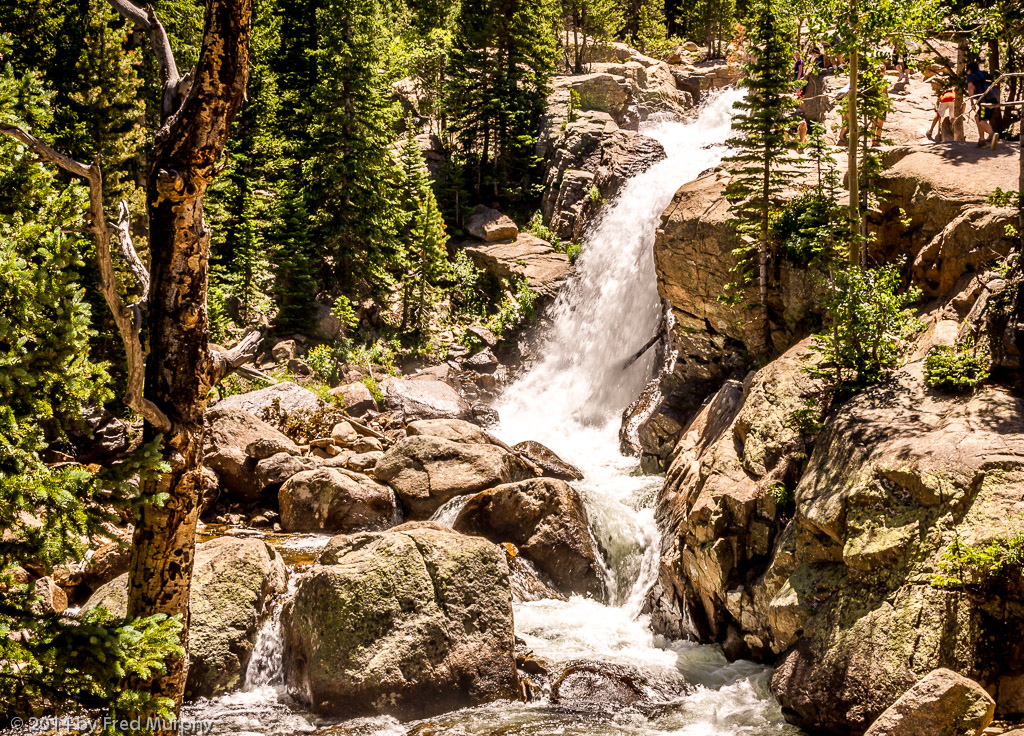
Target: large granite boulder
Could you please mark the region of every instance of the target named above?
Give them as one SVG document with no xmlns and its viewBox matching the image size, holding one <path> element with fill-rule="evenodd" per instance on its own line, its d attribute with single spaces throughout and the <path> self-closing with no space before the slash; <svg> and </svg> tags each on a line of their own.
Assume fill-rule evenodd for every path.
<svg viewBox="0 0 1024 736">
<path fill-rule="evenodd" d="M 282 529 L 289 531 L 326 531 L 348 533 L 359 531 L 384 529 L 400 522 L 402 513 L 392 488 L 377 483 L 365 475 L 338 467 L 323 467 L 300 472 L 288 478 L 281 487 L 278 496 Z"/>
<path fill-rule="evenodd" d="M 535 478 L 486 490 L 470 497 L 452 526 L 462 533 L 481 535 L 496 543 L 510 542 L 565 594 L 578 594 L 604 599 L 606 585 L 600 554 L 590 534 L 585 505 L 578 492 L 562 480 L 551 478 Z"/>
<path fill-rule="evenodd" d="M 385 392 L 387 409 L 401 413 L 407 421 L 442 418 L 455 419 L 469 419 L 472 415 L 472 408 L 449 384 L 438 380 L 418 378 L 390 378 L 381 383 L 381 388 Z"/>
<path fill-rule="evenodd" d="M 405 719 L 420 718 L 497 699 L 518 697 L 512 606 L 505 552 L 482 538 L 464 536 L 431 523 L 408 524 L 383 532 L 335 537 L 320 554 L 311 571 L 298 582 L 296 594 L 283 613 L 286 679 L 317 713 L 345 717 L 385 714 Z"/>
<path fill-rule="evenodd" d="M 625 708 L 643 711 L 653 709 L 680 698 L 692 690 L 681 677 L 656 678 L 631 665 L 593 660 L 574 660 L 566 663 L 551 687 L 551 701 L 561 707 L 573 710 L 618 713 Z"/>
<path fill-rule="evenodd" d="M 234 499 L 246 501 L 258 499 L 266 485 L 264 477 L 257 473 L 257 463 L 276 454 L 295 456 L 300 454 L 299 448 L 292 440 L 269 424 L 244 409 L 223 406 L 222 402 L 206 413 L 207 426 L 204 436 L 204 464 L 215 472 L 223 487 Z"/>
<path fill-rule="evenodd" d="M 492 444 L 491 436 L 479 426 L 470 422 L 456 419 L 429 419 L 425 420 L 419 420 L 409 423 L 406 428 L 407 436 L 432 436 L 456 442 L 461 442 L 473 444 Z"/>
<path fill-rule="evenodd" d="M 947 669 L 937 669 L 924 677 L 905 693 L 872 724 L 864 736 L 980 736 L 993 719 L 995 703 L 991 696 L 977 683 Z"/>
<path fill-rule="evenodd" d="M 197 545 L 190 600 L 191 613 L 188 650 L 189 662 L 186 696 L 190 698 L 215 696 L 235 688 L 243 681 L 261 624 L 274 598 L 286 590 L 287 571 L 281 555 L 271 546 L 260 540 L 223 537 Z M 127 615 L 127 573 L 102 586 L 91 596 L 83 608 L 101 606 L 117 616 Z"/>
<path fill-rule="evenodd" d="M 390 485 L 396 491 L 410 519 L 427 519 L 441 506 L 454 496 L 472 493 L 501 484 L 535 477 L 535 471 L 515 455 L 498 446 L 456 442 L 432 436 L 414 436 L 401 439 L 392 446 L 377 463 L 373 473 L 377 479 Z"/>
<path fill-rule="evenodd" d="M 220 409 L 238 409 L 252 413 L 259 417 L 272 416 L 275 406 L 282 413 L 288 415 L 298 412 L 316 412 L 324 403 L 311 391 L 291 382 L 283 381 L 252 392 L 230 396 L 217 402 L 214 406 Z"/>
</svg>

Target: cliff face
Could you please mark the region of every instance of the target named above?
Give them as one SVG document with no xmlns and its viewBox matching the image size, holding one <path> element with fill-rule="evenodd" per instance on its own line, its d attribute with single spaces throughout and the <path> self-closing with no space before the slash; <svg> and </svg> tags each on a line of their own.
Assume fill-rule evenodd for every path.
<svg viewBox="0 0 1024 736">
<path fill-rule="evenodd" d="M 717 298 L 730 280 L 734 241 L 722 192 L 728 173 L 716 170 L 681 189 L 666 214 L 655 248 L 661 294 L 672 306 L 678 360 L 648 430 L 645 451 L 652 457 L 668 448 L 666 481 L 657 504 L 663 538 L 660 577 L 647 602 L 655 628 L 666 634 L 721 642 L 730 657 L 750 657 L 777 665 L 772 688 L 792 720 L 819 733 L 857 734 L 923 675 L 943 665 L 981 681 L 997 699 L 999 714 L 1024 714 L 1024 586 L 1019 579 L 1000 580 L 988 587 L 948 588 L 937 584 L 953 540 L 978 546 L 1010 535 L 1024 512 L 1024 403 L 1009 385 L 989 384 L 968 397 L 952 397 L 928 388 L 922 376 L 927 349 L 985 329 L 999 303 L 1010 300 L 1012 286 L 994 267 L 1011 249 L 1004 229 L 1016 212 L 987 206 L 986 195 L 997 186 L 1012 189 L 1016 151 L 980 158 L 973 148 L 897 149 L 884 188 L 890 192 L 870 216 L 876 239 L 870 256 L 903 264 L 905 274 L 930 300 L 920 312 L 925 325 L 903 368 L 888 380 L 819 415 L 822 386 L 803 369 L 815 359 L 805 335 L 814 321 L 817 297 L 810 275 L 784 263 L 770 309 L 777 346 L 791 346 L 780 356 L 755 370 L 755 356 L 762 352 L 759 311 L 723 305 Z"/>
</svg>

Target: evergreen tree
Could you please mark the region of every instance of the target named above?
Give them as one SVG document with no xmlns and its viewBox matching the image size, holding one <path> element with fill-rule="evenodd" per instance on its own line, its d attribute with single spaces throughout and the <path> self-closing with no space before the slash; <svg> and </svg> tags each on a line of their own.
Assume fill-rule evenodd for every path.
<svg viewBox="0 0 1024 736">
<path fill-rule="evenodd" d="M 307 206 L 314 220 L 313 239 L 322 245 L 325 262 L 337 280 L 340 291 L 350 296 L 357 292 L 382 293 L 389 280 L 387 271 L 400 262 L 401 254 L 397 235 L 403 219 L 394 197 L 400 175 L 389 154 L 396 118 L 396 109 L 389 96 L 388 79 L 379 72 L 387 66 L 384 52 L 387 35 L 379 0 L 333 0 L 316 11 L 319 45 L 312 55 L 316 63 L 317 81 L 310 94 L 310 155 L 305 170 Z"/>
<path fill-rule="evenodd" d="M 748 91 L 746 98 L 735 105 L 740 110 L 733 118 L 734 137 L 728 142 L 736 151 L 727 160 L 738 165 L 726 191 L 739 233 L 747 245 L 741 247 L 741 281 L 752 280 L 752 255 L 757 253 L 759 298 L 764 315 L 764 338 L 766 352 L 773 353 L 768 303 L 770 268 L 774 255 L 770 224 L 772 213 L 781 204 L 780 195 L 789 177 L 792 162 L 787 135 L 787 115 L 798 106 L 793 93 L 789 32 L 776 7 L 777 0 L 760 0 L 756 6 L 749 36 L 752 57 L 740 82 Z"/>
<path fill-rule="evenodd" d="M 309 234 L 309 216 L 305 208 L 305 199 L 297 185 L 284 183 L 280 191 L 279 213 L 276 219 L 277 224 L 270 237 L 274 244 L 272 256 L 276 274 L 272 289 L 274 304 L 278 310 L 273 323 L 278 330 L 289 332 L 301 332 L 309 327 L 315 315 L 317 291 L 317 267 L 315 254 Z"/>
<path fill-rule="evenodd" d="M 613 37 L 622 24 L 622 15 L 615 0 L 559 0 L 560 28 L 561 34 L 559 39 L 563 52 L 566 67 L 576 74 L 583 74 L 588 49 L 596 42 L 605 41 Z"/>
<path fill-rule="evenodd" d="M 122 690 L 122 677 L 162 670 L 165 655 L 182 651 L 177 645 L 180 622 L 161 616 L 125 621 L 98 609 L 77 617 L 50 610 L 43 603 L 34 573 L 50 574 L 55 566 L 73 562 L 106 533 L 105 525 L 140 501 L 128 479 L 156 468 L 153 447 L 110 468 L 79 465 L 69 428 L 81 423 L 84 406 L 99 406 L 110 397 L 105 366 L 90 359 L 91 313 L 78 280 L 85 240 L 79 235 L 87 196 L 80 185 L 60 185 L 58 175 L 39 164 L 24 148 L 0 139 L 0 190 L 5 193 L 0 210 L 0 410 L 0 591 L 0 714 L 36 715 L 40 702 L 58 710 L 71 704 L 130 711 L 142 706 L 167 709 L 172 704 L 133 690 Z M 51 122 L 47 102 L 35 75 L 15 76 L 8 62 L 0 72 L 0 125 L 45 127 Z M 43 457 L 60 457 L 63 462 L 47 466 Z M 0 37 L 0 56 L 6 51 L 6 39 Z"/>
<path fill-rule="evenodd" d="M 543 112 L 556 52 L 551 5 L 547 0 L 464 0 L 458 22 L 449 75 L 448 109 L 452 129 L 457 137 L 460 157 L 466 164 L 468 184 L 478 197 L 521 199 L 527 194 L 536 160 L 534 149 L 539 121 Z"/>
<path fill-rule="evenodd" d="M 621 35 L 629 44 L 643 53 L 653 55 L 659 53 L 663 48 L 667 39 L 667 30 L 664 3 L 659 0 L 627 0 L 623 13 L 624 21 Z"/>
<path fill-rule="evenodd" d="M 403 235 L 405 259 L 405 274 L 402 285 L 403 303 L 402 327 L 411 329 L 421 335 L 428 326 L 429 308 L 434 300 L 434 292 L 438 283 L 448 273 L 445 226 L 432 189 L 421 149 L 414 135 L 410 120 L 407 133 L 399 154 L 399 161 L 403 176 L 402 188 L 402 208 L 410 216 Z"/>
</svg>

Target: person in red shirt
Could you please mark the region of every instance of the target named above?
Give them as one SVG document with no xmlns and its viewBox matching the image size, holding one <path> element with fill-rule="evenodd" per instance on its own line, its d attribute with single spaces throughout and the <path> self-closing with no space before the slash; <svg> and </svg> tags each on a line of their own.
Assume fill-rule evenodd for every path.
<svg viewBox="0 0 1024 736">
<path fill-rule="evenodd" d="M 942 121 L 947 117 L 952 121 L 954 116 L 955 96 L 955 91 L 952 89 L 939 90 L 936 106 L 936 112 L 926 136 L 932 140 L 937 140 L 932 136 L 937 124 L 939 127 L 939 132 L 938 139 L 941 140 Z"/>
</svg>

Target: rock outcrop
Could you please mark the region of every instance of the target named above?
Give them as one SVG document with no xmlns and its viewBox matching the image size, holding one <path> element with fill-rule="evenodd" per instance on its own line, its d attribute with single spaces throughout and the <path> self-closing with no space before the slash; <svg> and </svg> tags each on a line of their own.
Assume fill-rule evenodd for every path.
<svg viewBox="0 0 1024 736">
<path fill-rule="evenodd" d="M 578 492 L 562 480 L 551 478 L 538 478 L 511 484 L 500 485 L 471 496 L 453 524 L 455 530 L 468 534 L 478 534 L 496 543 L 510 542 L 548 578 L 560 592 L 594 597 L 600 600 L 605 596 L 605 578 L 600 555 L 590 534 L 586 509 Z"/>
<path fill-rule="evenodd" d="M 204 464 L 216 473 L 224 489 L 236 500 L 255 500 L 260 496 L 270 477 L 256 473 L 258 463 L 276 455 L 295 456 L 300 454 L 298 446 L 288 437 L 250 412 L 233 406 L 224 406 L 222 402 L 207 412 L 207 426 L 204 436 Z"/>
<path fill-rule="evenodd" d="M 472 415 L 471 406 L 449 385 L 441 381 L 427 378 L 390 378 L 382 382 L 381 387 L 385 393 L 387 406 L 390 410 L 399 413 L 407 421 L 442 418 L 469 419 Z"/>
<path fill-rule="evenodd" d="M 554 296 L 573 270 L 567 254 L 556 252 L 550 243 L 528 233 L 520 233 L 515 239 L 481 244 L 461 244 L 479 268 L 500 279 L 518 278 L 526 281 L 530 288 L 541 296 L 549 298 Z"/>
<path fill-rule="evenodd" d="M 981 546 L 1013 534 L 1013 521 L 1024 509 L 1024 402 L 1004 388 L 989 385 L 963 400 L 928 389 L 921 374 L 927 346 L 955 337 L 957 322 L 932 317 L 907 366 L 889 380 L 853 397 L 820 422 L 818 412 L 802 412 L 805 398 L 816 394 L 814 384 L 799 368 L 801 345 L 739 384 L 728 381 L 684 432 L 659 501 L 659 518 L 665 531 L 660 576 L 650 601 L 655 627 L 672 635 L 691 634 L 703 640 L 727 641 L 731 634 L 744 642 L 733 654 L 778 662 L 771 686 L 791 720 L 811 730 L 839 734 L 860 734 L 898 697 L 935 668 L 946 667 L 977 680 L 993 691 L 1003 713 L 1020 712 L 1016 685 L 1024 671 L 1019 651 L 993 655 L 989 643 L 1024 641 L 1024 589 L 1012 582 L 997 596 L 971 595 L 960 586 L 943 584 L 952 542 Z"/>
<path fill-rule="evenodd" d="M 511 598 L 505 552 L 484 539 L 457 534 L 450 529 L 427 523 L 402 525 L 386 532 L 335 537 L 319 555 L 315 565 L 299 582 L 294 599 L 287 604 L 283 615 L 287 680 L 317 713 L 346 717 L 386 714 L 405 719 L 420 718 L 497 699 L 515 699 L 520 689 L 516 670 Z"/>
<path fill-rule="evenodd" d="M 536 475 L 534 469 L 515 455 L 498 446 L 459 442 L 428 436 L 411 436 L 398 441 L 377 463 L 374 474 L 377 479 L 390 485 L 397 493 L 410 519 L 426 519 L 453 496 L 476 492 L 505 483 L 528 479 Z"/>
<path fill-rule="evenodd" d="M 617 713 L 626 708 L 643 711 L 662 706 L 685 695 L 690 689 L 682 678 L 666 679 L 656 679 L 631 665 L 591 660 L 575 660 L 566 663 L 551 687 L 551 702 L 561 707 L 573 710 Z"/>
<path fill-rule="evenodd" d="M 275 596 L 285 591 L 287 574 L 283 558 L 273 547 L 259 540 L 223 537 L 197 545 L 190 600 L 189 663 L 186 696 L 190 698 L 219 695 L 236 687 L 243 681 L 260 626 Z M 127 573 L 97 589 L 83 608 L 101 606 L 117 616 L 125 616 L 127 607 Z"/>
<path fill-rule="evenodd" d="M 317 411 L 323 403 L 313 392 L 294 383 L 283 381 L 258 390 L 231 396 L 220 400 L 213 405 L 215 409 L 239 409 L 261 417 L 269 410 L 275 407 L 287 415 L 298 411 L 311 413 Z"/>
</svg>

